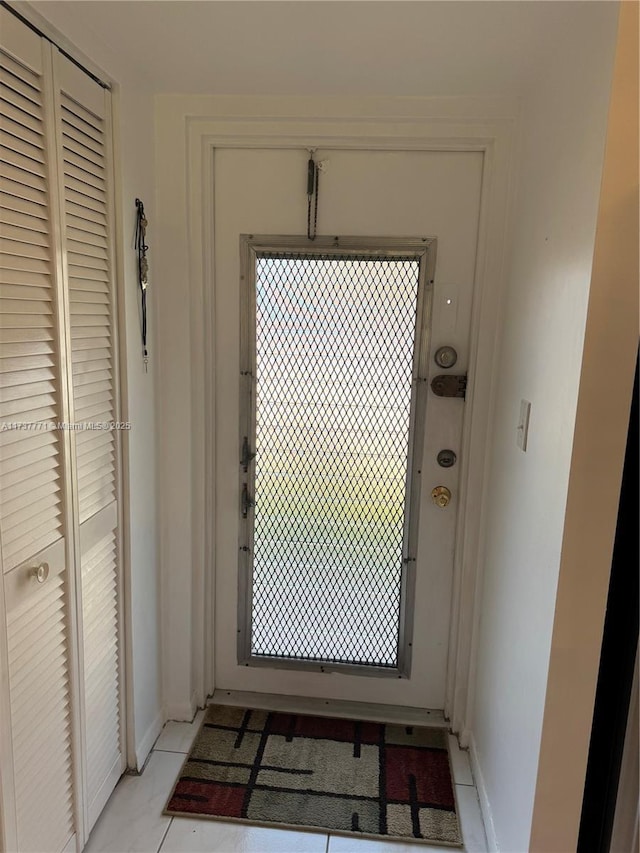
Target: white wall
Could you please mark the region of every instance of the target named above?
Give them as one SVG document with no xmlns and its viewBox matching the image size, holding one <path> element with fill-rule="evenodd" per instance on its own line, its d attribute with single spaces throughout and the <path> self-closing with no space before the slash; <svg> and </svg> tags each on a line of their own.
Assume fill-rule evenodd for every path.
<svg viewBox="0 0 640 853">
<path fill-rule="evenodd" d="M 476 694 L 471 736 L 477 775 L 491 842 L 500 850 L 515 853 L 528 850 L 539 756 L 549 661 L 591 273 L 618 10 L 616 4 L 584 4 L 590 9 L 577 20 L 582 36 L 573 49 L 550 56 L 524 101 L 516 195 L 512 215 L 512 246 L 502 324 L 503 328 L 492 452 L 485 508 L 484 587 L 481 602 Z M 525 454 L 516 445 L 516 429 L 521 397 L 532 403 L 528 448 Z"/>
<path fill-rule="evenodd" d="M 192 553 L 194 516 L 192 509 L 193 482 L 204 473 L 192 470 L 192 448 L 193 436 L 191 391 L 192 385 L 190 310 L 190 280 L 186 167 L 186 136 L 184 120 L 180 120 L 181 111 L 176 104 L 176 109 L 167 111 L 165 123 L 158 116 L 156 125 L 158 235 L 161 257 L 161 274 L 158 281 L 159 293 L 158 333 L 161 344 L 159 353 L 162 390 L 158 397 L 159 443 L 162 466 L 159 472 L 161 489 L 160 514 L 160 544 L 162 573 L 163 673 L 164 700 L 168 719 L 189 720 L 196 710 L 195 690 L 197 650 L 192 647 L 192 620 L 197 608 L 192 600 L 196 593 L 193 564 L 202 562 L 202 555 Z"/>
<path fill-rule="evenodd" d="M 159 579 L 157 537 L 155 392 L 157 351 L 155 345 L 155 301 L 152 286 L 150 292 L 151 359 L 148 374 L 144 373 L 141 356 L 140 327 L 137 291 L 136 256 L 132 246 L 135 224 L 135 197 L 143 199 L 150 224 L 149 231 L 151 282 L 153 286 L 153 248 L 157 243 L 154 219 L 155 185 L 154 172 L 153 99 L 148 82 L 125 58 L 112 52 L 94 31 L 82 25 L 70 4 L 53 2 L 37 2 L 30 5 L 77 48 L 119 84 L 116 101 L 119 120 L 120 211 L 119 224 L 124 266 L 120 292 L 124 292 L 124 340 L 127 356 L 124 366 L 122 394 L 123 414 L 132 424 L 131 431 L 122 435 L 128 443 L 128 471 L 123 472 L 128 481 L 130 506 L 125 531 L 125 548 L 130 554 L 130 611 L 126 616 L 130 631 L 131 664 L 127 676 L 132 688 L 134 731 L 129 733 L 130 762 L 142 765 L 164 721 L 161 702 L 159 618 Z"/>
<path fill-rule="evenodd" d="M 623 3 L 621 10 L 600 197 L 582 364 L 549 667 L 530 847 L 538 853 L 576 850 L 610 576 L 638 344 L 640 230 L 639 213 L 639 84 L 638 3 Z M 637 732 L 637 716 L 632 723 Z"/>
<path fill-rule="evenodd" d="M 130 675 L 133 692 L 136 765 L 141 767 L 163 724 L 160 655 L 160 619 L 159 615 L 160 581 L 158 543 L 158 504 L 155 388 L 158 381 L 157 304 L 154 288 L 154 250 L 157 246 L 154 175 L 153 101 L 148 92 L 130 87 L 123 82 L 120 97 L 120 121 L 122 152 L 122 241 L 125 252 L 125 272 L 124 276 L 127 362 L 126 373 L 128 413 L 132 428 L 129 434 L 130 554 L 132 671 Z M 136 256 L 132 249 L 135 226 L 135 197 L 142 198 L 149 225 L 147 235 L 150 263 L 150 287 L 148 295 L 149 363 L 145 373 L 142 357 Z"/>
</svg>

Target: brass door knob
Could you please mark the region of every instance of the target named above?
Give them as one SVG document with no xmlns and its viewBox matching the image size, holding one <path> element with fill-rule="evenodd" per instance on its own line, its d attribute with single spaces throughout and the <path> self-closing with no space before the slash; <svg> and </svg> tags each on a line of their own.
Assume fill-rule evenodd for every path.
<svg viewBox="0 0 640 853">
<path fill-rule="evenodd" d="M 446 486 L 437 486 L 432 490 L 431 495 L 433 501 L 438 507 L 443 508 L 447 507 L 451 499 L 451 492 Z"/>
</svg>

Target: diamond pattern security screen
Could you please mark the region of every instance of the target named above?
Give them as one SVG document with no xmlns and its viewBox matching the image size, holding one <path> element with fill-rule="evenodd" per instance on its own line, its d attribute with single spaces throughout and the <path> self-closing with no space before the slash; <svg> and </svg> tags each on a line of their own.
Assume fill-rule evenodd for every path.
<svg viewBox="0 0 640 853">
<path fill-rule="evenodd" d="M 263 252 L 255 260 L 255 460 L 251 600 L 251 655 L 394 668 L 398 663 L 410 434 L 420 259 L 415 257 Z"/>
</svg>

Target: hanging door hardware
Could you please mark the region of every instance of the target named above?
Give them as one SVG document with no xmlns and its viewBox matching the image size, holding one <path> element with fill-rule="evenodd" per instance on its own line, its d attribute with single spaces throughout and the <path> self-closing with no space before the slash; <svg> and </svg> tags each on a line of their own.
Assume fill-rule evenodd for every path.
<svg viewBox="0 0 640 853">
<path fill-rule="evenodd" d="M 254 499 L 250 497 L 248 491 L 247 485 L 245 482 L 242 489 L 241 502 L 242 518 L 245 519 L 248 517 L 248 513 L 249 509 L 254 507 L 255 503 Z"/>
<path fill-rule="evenodd" d="M 441 374 L 434 377 L 431 383 L 431 387 L 434 394 L 441 397 L 451 397 L 464 399 L 466 395 L 467 379 L 467 374 L 454 375 L 452 374 Z"/>
<path fill-rule="evenodd" d="M 308 201 L 307 220 L 307 238 L 312 241 L 316 239 L 318 211 L 319 185 L 319 164 L 314 160 L 315 149 L 308 149 L 310 154 L 307 166 L 307 197 Z M 313 206 L 313 218 L 312 215 L 312 204 Z"/>
<path fill-rule="evenodd" d="M 241 458 L 240 462 L 242 466 L 244 473 L 247 473 L 249 464 L 255 457 L 255 453 L 250 451 L 249 444 L 247 436 L 245 436 L 243 440 Z"/>
</svg>

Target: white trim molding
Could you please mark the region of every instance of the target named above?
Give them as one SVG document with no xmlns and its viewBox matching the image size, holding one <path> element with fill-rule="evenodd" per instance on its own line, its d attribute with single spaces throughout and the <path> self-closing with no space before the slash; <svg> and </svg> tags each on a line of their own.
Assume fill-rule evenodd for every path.
<svg viewBox="0 0 640 853">
<path fill-rule="evenodd" d="M 519 109 L 517 100 L 505 98 L 287 98 L 162 96 L 157 99 L 156 128 L 157 133 L 158 209 L 167 230 L 159 241 L 160 340 L 182 342 L 164 346 L 159 358 L 165 400 L 159 400 L 161 458 L 175 454 L 163 485 L 162 547 L 165 705 L 169 709 L 191 706 L 193 693 L 200 707 L 215 688 L 213 639 L 215 508 L 215 385 L 214 344 L 215 292 L 213 279 L 214 233 L 214 157 L 218 148 L 326 148 L 401 151 L 478 151 L 483 153 L 482 196 L 474 295 L 470 365 L 461 465 L 461 510 L 458 523 L 445 713 L 464 742 L 469 727 L 478 614 L 475 604 L 481 580 L 483 491 L 496 378 L 512 164 Z M 177 421 L 175 390 L 184 406 Z M 191 636 L 185 637 L 186 625 L 191 625 Z"/>
<path fill-rule="evenodd" d="M 135 751 L 135 764 L 130 763 L 129 768 L 139 773 L 142 771 L 155 743 L 163 728 L 165 719 L 165 714 L 161 710 L 156 716 L 147 730 L 140 738 Z"/>
<path fill-rule="evenodd" d="M 476 787 L 487 841 L 488 850 L 498 853 L 500 849 L 498 843 L 490 802 L 485 781 L 480 764 L 478 753 L 472 733 L 469 737 L 469 755 L 473 779 Z"/>
</svg>

